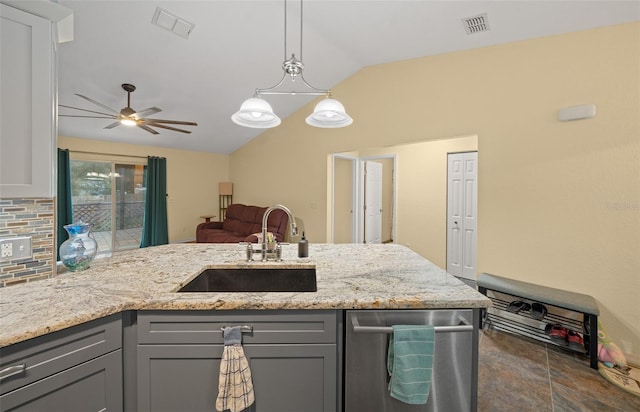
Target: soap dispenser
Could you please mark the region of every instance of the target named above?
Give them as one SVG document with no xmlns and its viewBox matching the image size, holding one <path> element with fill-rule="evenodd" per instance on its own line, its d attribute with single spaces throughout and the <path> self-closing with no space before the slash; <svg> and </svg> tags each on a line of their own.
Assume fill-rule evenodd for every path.
<svg viewBox="0 0 640 412">
<path fill-rule="evenodd" d="M 309 244 L 305 237 L 305 233 L 303 232 L 301 238 L 298 243 L 298 257 L 301 258 L 308 257 L 309 253 L 308 248 Z"/>
</svg>

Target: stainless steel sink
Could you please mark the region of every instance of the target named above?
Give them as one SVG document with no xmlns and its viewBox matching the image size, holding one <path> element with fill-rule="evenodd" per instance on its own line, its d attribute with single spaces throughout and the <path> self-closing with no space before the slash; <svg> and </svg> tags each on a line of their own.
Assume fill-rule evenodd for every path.
<svg viewBox="0 0 640 412">
<path fill-rule="evenodd" d="M 313 292 L 317 291 L 316 268 L 242 268 L 244 269 L 206 269 L 177 292 Z"/>
</svg>

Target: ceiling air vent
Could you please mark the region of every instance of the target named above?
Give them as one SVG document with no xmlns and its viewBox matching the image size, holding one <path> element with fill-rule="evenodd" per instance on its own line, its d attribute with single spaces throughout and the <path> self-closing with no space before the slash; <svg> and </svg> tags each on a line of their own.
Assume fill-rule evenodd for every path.
<svg viewBox="0 0 640 412">
<path fill-rule="evenodd" d="M 487 14 L 485 13 L 479 15 L 464 19 L 463 18 L 463 22 L 467 34 L 473 34 L 482 32 L 489 31 L 489 27 Z"/>
<path fill-rule="evenodd" d="M 176 16 L 169 12 L 159 7 L 157 7 L 152 19 L 152 23 L 184 38 L 188 38 L 194 28 L 194 24 Z"/>
</svg>

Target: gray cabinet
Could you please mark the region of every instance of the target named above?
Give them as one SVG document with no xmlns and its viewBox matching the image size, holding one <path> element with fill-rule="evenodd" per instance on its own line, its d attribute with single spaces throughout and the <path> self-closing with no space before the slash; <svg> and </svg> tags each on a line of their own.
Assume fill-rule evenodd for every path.
<svg viewBox="0 0 640 412">
<path fill-rule="evenodd" d="M 51 21 L 0 3 L 0 59 L 2 67 L 0 76 L 0 198 L 53 197 L 53 189 L 55 141 L 55 50 Z"/>
<path fill-rule="evenodd" d="M 0 349 L 0 411 L 7 412 L 30 411 L 64 412 L 81 411 L 121 411 L 123 407 L 122 372 L 122 324 L 120 314 L 109 317 L 33 339 Z"/>
<path fill-rule="evenodd" d="M 217 394 L 220 359 L 223 349 L 221 326 L 251 325 L 253 332 L 243 335 L 243 346 L 251 368 L 256 401 L 249 411 L 259 412 L 312 411 L 324 412 L 337 410 L 338 400 L 338 313 L 334 311 L 206 311 L 200 312 L 139 312 L 138 316 L 137 387 L 138 411 L 214 411 Z"/>
<path fill-rule="evenodd" d="M 115 411 L 122 410 L 122 372 L 121 351 L 118 350 L 61 372 L 11 392 L 0 397 L 0 410 L 8 412 L 28 411 L 67 412 Z"/>
</svg>

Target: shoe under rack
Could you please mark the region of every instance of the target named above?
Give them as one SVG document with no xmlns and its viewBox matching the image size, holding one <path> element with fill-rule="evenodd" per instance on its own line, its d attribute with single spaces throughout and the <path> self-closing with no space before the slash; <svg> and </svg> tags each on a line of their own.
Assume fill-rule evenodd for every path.
<svg viewBox="0 0 640 412">
<path fill-rule="evenodd" d="M 529 311 L 522 310 L 517 313 L 509 312 L 506 308 L 512 302 L 493 296 L 488 296 L 492 299 L 493 307 L 487 310 L 483 324 L 499 330 L 525 336 L 546 343 L 551 344 L 575 353 L 588 354 L 588 334 L 584 329 L 584 325 L 582 321 L 558 314 L 552 312 L 559 312 L 564 310 L 561 308 L 557 308 L 551 305 L 544 304 L 547 309 L 547 314 L 540 320 L 532 318 Z M 584 351 L 579 352 L 553 342 L 545 332 L 545 328 L 547 324 L 560 324 L 565 328 L 584 335 Z M 534 301 L 525 301 L 530 304 Z"/>
<path fill-rule="evenodd" d="M 545 332 L 545 325 L 550 324 L 558 324 L 568 330 L 579 333 L 583 333 L 584 352 L 588 354 L 590 367 L 598 370 L 597 344 L 599 308 L 595 299 L 591 296 L 580 293 L 521 281 L 487 273 L 481 273 L 477 279 L 477 286 L 479 291 L 491 299 L 495 306 L 483 311 L 487 322 L 500 329 L 527 336 L 540 341 L 562 347 L 553 342 Z M 516 314 L 506 311 L 507 304 L 518 300 L 530 303 L 536 302 L 544 305 L 548 313 L 540 320 L 534 319 L 526 311 Z M 579 353 L 572 350 L 567 350 L 573 353 Z"/>
</svg>

